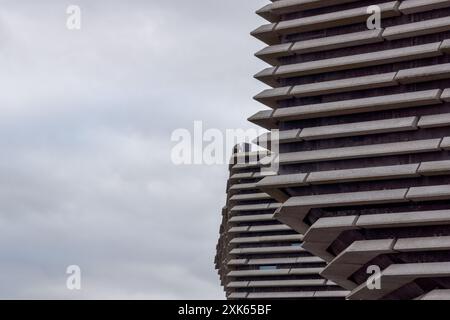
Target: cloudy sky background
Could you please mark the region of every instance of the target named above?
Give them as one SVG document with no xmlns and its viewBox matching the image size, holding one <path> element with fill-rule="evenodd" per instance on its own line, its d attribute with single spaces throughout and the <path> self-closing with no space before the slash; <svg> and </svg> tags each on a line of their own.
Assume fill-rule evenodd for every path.
<svg viewBox="0 0 450 320">
<path fill-rule="evenodd" d="M 1 0 L 0 16 L 0 298 L 39 298 L 224 299 L 213 264 L 221 210 L 225 200 L 225 184 L 228 174 L 226 166 L 176 166 L 171 163 L 171 133 L 178 128 L 192 129 L 194 120 L 203 120 L 206 128 L 250 128 L 245 119 L 262 108 L 250 98 L 264 87 L 251 77 L 265 65 L 251 55 L 263 46 L 248 33 L 263 22 L 252 12 L 266 4 L 267 0 L 131 0 L 127 1 L 115 0 Z M 82 290 L 77 292 L 66 290 L 66 267 L 73 264 L 82 267 Z M 66 8 L 72 3 L 82 8 L 82 28 L 79 32 L 66 30 Z"/>
</svg>

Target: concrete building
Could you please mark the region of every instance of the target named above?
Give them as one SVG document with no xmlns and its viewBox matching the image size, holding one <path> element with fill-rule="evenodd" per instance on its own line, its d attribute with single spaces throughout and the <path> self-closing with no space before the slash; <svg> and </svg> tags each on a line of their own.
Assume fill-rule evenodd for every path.
<svg viewBox="0 0 450 320">
<path fill-rule="evenodd" d="M 281 129 L 280 175 L 250 180 L 257 207 L 268 201 L 277 219 L 302 235 L 302 258 L 304 249 L 327 262 L 318 273 L 349 291 L 346 299 L 450 299 L 450 26 L 450 0 L 414 0 L 396 1 L 370 0 L 277 0 L 256 12 L 269 21 L 251 33 L 267 45 L 255 55 L 271 65 L 254 76 L 271 87 L 255 97 L 266 109 L 250 117 L 250 121 L 266 129 Z M 381 15 L 381 29 L 369 30 L 366 22 L 372 12 L 367 8 L 378 4 Z M 381 289 L 370 290 L 366 283 L 372 270 L 381 270 Z M 241 201 L 224 211 L 225 216 L 242 211 Z M 240 286 L 233 281 L 243 280 L 247 285 L 252 279 L 245 272 L 245 278 L 232 280 L 233 286 Z M 242 255 L 238 255 L 237 265 L 249 263 Z M 231 188 L 238 188 L 243 181 L 234 182 L 232 175 Z M 229 272 L 224 279 L 230 293 Z M 243 195 L 231 193 L 230 202 Z M 271 290 L 283 287 L 275 281 Z M 282 234 L 296 237 L 291 231 Z M 248 231 L 238 238 L 250 236 Z M 267 195 L 280 202 L 275 204 Z M 253 270 L 254 274 L 268 272 Z M 267 206 L 267 218 L 271 212 Z"/>
<path fill-rule="evenodd" d="M 326 265 L 323 259 L 313 256 L 302 248 L 303 236 L 273 218 L 273 214 L 280 205 L 267 194 L 258 190 L 257 184 L 262 178 L 260 171 L 260 165 L 257 160 L 253 162 L 245 158 L 249 156 L 250 152 L 234 153 L 230 169 L 230 176 L 227 186 L 227 203 L 223 210 L 223 218 L 215 263 L 228 298 L 233 299 L 282 299 L 286 298 L 305 299 L 343 299 L 349 292 L 337 286 L 331 281 L 325 279 L 319 275 Z M 246 161 L 236 161 L 243 158 Z"/>
</svg>

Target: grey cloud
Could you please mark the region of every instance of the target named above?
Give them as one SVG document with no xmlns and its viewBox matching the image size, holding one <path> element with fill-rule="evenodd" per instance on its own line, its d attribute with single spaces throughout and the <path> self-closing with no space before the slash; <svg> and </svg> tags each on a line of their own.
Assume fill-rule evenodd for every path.
<svg viewBox="0 0 450 320">
<path fill-rule="evenodd" d="M 227 173 L 227 166 L 174 166 L 170 160 L 170 133 L 177 128 L 191 128 L 194 120 L 203 120 L 206 126 L 222 129 L 251 127 L 244 119 L 261 108 L 250 97 L 263 87 L 250 77 L 263 66 L 252 54 L 262 46 L 247 33 L 262 22 L 252 12 L 264 4 L 264 0 L 130 1 L 74 1 L 82 7 L 83 27 L 78 33 L 65 30 L 65 9 L 71 2 L 55 0 L 51 1 L 5 0 L 0 11 L 0 116 L 0 298 L 146 298 L 159 299 L 224 298 L 212 266 Z M 65 268 L 71 264 L 79 264 L 83 272 L 83 289 L 80 293 L 65 289 Z"/>
</svg>

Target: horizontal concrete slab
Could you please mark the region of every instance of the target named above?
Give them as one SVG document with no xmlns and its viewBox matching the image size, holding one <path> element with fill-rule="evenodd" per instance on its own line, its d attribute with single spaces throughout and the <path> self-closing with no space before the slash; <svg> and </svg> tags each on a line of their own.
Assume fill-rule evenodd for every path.
<svg viewBox="0 0 450 320">
<path fill-rule="evenodd" d="M 248 237 L 238 237 L 234 238 L 229 242 L 232 244 L 255 243 L 260 243 L 281 242 L 302 241 L 304 236 L 296 234 L 292 234 L 294 235 L 278 235 L 270 236 Z"/>
<path fill-rule="evenodd" d="M 321 207 L 323 208 L 328 207 L 351 206 L 386 203 L 401 202 L 406 201 L 405 198 L 408 189 L 404 188 L 402 189 L 384 190 L 380 190 L 348 193 L 328 194 L 292 197 L 282 205 L 282 209 L 292 207 L 296 208 L 300 207 L 315 208 Z"/>
<path fill-rule="evenodd" d="M 293 253 L 304 252 L 304 248 L 297 246 L 281 246 L 277 247 L 268 247 L 246 248 L 240 248 L 232 249 L 229 254 L 266 254 L 287 253 Z"/>
<path fill-rule="evenodd" d="M 450 137 L 445 137 L 442 142 L 441 144 L 441 148 L 448 150 L 450 149 Z"/>
<path fill-rule="evenodd" d="M 426 116 L 422 116 L 419 121 L 418 126 L 421 128 L 432 128 L 437 127 L 450 126 L 450 113 L 442 113 L 444 114 L 439 114 Z"/>
<path fill-rule="evenodd" d="M 450 172 L 450 160 L 446 160 L 448 161 L 439 161 L 425 162 L 421 163 L 421 164 L 418 171 L 421 175 L 427 176 L 434 175 L 449 174 Z"/>
<path fill-rule="evenodd" d="M 401 165 L 381 167 L 377 167 L 353 169 L 330 171 L 314 172 L 309 175 L 307 181 L 312 184 L 335 183 L 340 183 L 363 180 L 375 180 L 390 179 L 411 178 L 420 176 L 417 172 L 420 165 L 416 164 L 410 165 Z"/>
<path fill-rule="evenodd" d="M 319 60 L 294 64 L 283 65 L 278 67 L 267 68 L 255 75 L 256 78 L 270 85 L 274 83 L 274 79 L 279 78 L 285 78 L 310 75 L 358 68 L 372 66 L 426 58 L 442 55 L 440 50 L 441 42 L 395 49 L 380 51 L 329 59 Z"/>
<path fill-rule="evenodd" d="M 358 218 L 356 225 L 359 228 L 371 229 L 384 228 L 396 228 L 416 226 L 443 225 L 450 224 L 450 210 L 439 210 L 435 211 L 424 211 L 400 213 L 392 213 L 368 215 L 363 215 Z"/>
<path fill-rule="evenodd" d="M 383 30 L 367 30 L 365 31 L 359 32 L 335 36 L 326 37 L 302 41 L 269 46 L 256 53 L 257 57 L 270 64 L 275 65 L 279 64 L 278 58 L 295 54 L 302 54 L 316 52 L 321 52 L 331 50 L 380 42 L 383 41 L 382 35 Z"/>
<path fill-rule="evenodd" d="M 433 301 L 444 300 L 450 300 L 450 290 L 448 289 L 436 289 L 417 298 L 417 300 L 429 300 Z"/>
<path fill-rule="evenodd" d="M 448 0 L 410 0 L 406 1 L 403 1 L 400 5 L 399 10 L 404 14 L 411 14 L 419 12 L 429 11 L 447 7 L 450 6 L 450 1 Z"/>
<path fill-rule="evenodd" d="M 278 225 L 271 225 L 253 226 L 249 227 L 248 232 L 272 232 L 283 231 L 287 231 L 291 230 L 291 228 L 285 225 L 281 224 L 276 224 Z"/>
<path fill-rule="evenodd" d="M 406 197 L 408 199 L 414 201 L 424 201 L 443 200 L 450 199 L 450 185 L 441 185 L 437 186 L 414 187 L 410 188 Z"/>
<path fill-rule="evenodd" d="M 336 36 L 326 37 L 315 39 L 295 42 L 290 49 L 291 52 L 297 54 L 301 54 L 320 51 L 333 50 L 348 47 L 362 45 L 372 43 L 381 42 L 384 40 L 381 36 L 383 30 L 367 30 L 367 31 L 345 34 Z"/>
<path fill-rule="evenodd" d="M 440 99 L 442 92 L 439 88 L 433 90 L 419 91 L 399 94 L 349 100 L 327 103 L 315 104 L 277 109 L 272 113 L 266 115 L 278 120 L 297 120 L 349 114 L 396 109 L 419 106 L 432 105 L 442 103 Z"/>
<path fill-rule="evenodd" d="M 446 16 L 445 18 L 441 18 L 428 20 L 406 24 L 403 24 L 395 26 L 387 27 L 382 34 L 382 37 L 388 40 L 396 40 L 405 38 L 414 37 L 435 33 L 444 32 L 450 30 L 450 24 L 449 20 Z"/>
<path fill-rule="evenodd" d="M 431 81 L 450 78 L 450 64 L 440 64 L 424 67 L 411 69 L 407 69 L 399 71 L 396 78 L 400 83 L 404 84 L 415 83 L 419 78 L 421 82 Z"/>
<path fill-rule="evenodd" d="M 332 81 L 312 83 L 311 84 L 299 85 L 293 87 L 289 94 L 296 97 L 309 97 L 344 92 L 363 90 L 379 88 L 397 85 L 399 83 L 395 79 L 396 73 L 382 74 L 338 80 Z"/>
<path fill-rule="evenodd" d="M 232 222 L 247 222 L 260 221 L 264 221 L 273 220 L 273 215 L 271 214 L 266 214 L 262 215 L 249 215 L 237 216 L 231 217 L 229 221 Z"/>
<path fill-rule="evenodd" d="M 450 250 L 450 237 L 446 236 L 437 236 L 435 237 L 408 238 L 403 239 L 399 239 L 394 246 L 394 250 L 401 252 L 414 252 L 425 251 L 439 251 Z"/>
<path fill-rule="evenodd" d="M 272 198 L 267 194 L 265 193 L 253 193 L 251 194 L 240 194 L 230 197 L 230 201 L 249 201 L 264 200 L 268 200 Z"/>
<path fill-rule="evenodd" d="M 351 159 L 396 155 L 402 154 L 415 153 L 431 152 L 440 150 L 441 139 L 432 139 L 428 140 L 421 140 L 383 144 L 349 147 L 317 150 L 311 151 L 305 151 L 281 154 L 279 158 L 281 164 L 304 163 L 319 161 L 325 161 Z"/>
<path fill-rule="evenodd" d="M 251 281 L 248 285 L 248 287 L 258 288 L 269 287 L 306 287 L 325 286 L 326 284 L 326 280 L 324 279 L 308 279 L 306 280 L 284 280 L 262 281 Z"/>
<path fill-rule="evenodd" d="M 407 118 L 402 118 L 382 120 L 353 123 L 349 123 L 338 125 L 334 125 L 319 127 L 304 128 L 300 134 L 300 138 L 306 140 L 310 140 L 329 139 L 342 137 L 357 136 L 393 132 L 408 131 L 417 129 L 417 125 L 418 117 L 409 117 Z"/>
</svg>

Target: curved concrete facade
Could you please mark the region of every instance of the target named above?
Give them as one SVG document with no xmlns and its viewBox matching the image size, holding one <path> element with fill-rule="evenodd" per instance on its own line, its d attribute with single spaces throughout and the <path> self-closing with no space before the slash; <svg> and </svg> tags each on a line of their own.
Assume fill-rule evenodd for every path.
<svg viewBox="0 0 450 320">
<path fill-rule="evenodd" d="M 327 262 L 320 274 L 349 291 L 347 299 L 450 299 L 450 39 L 450 1 L 434 0 L 376 1 L 326 0 L 278 0 L 257 11 L 269 22 L 251 33 L 267 45 L 255 55 L 271 65 L 254 77 L 270 86 L 254 98 L 269 107 L 250 117 L 250 121 L 265 128 L 281 130 L 279 176 L 266 177 L 257 182 L 256 189 L 271 196 L 280 203 L 274 217 L 303 235 L 303 248 Z M 381 10 L 381 30 L 368 30 L 366 23 L 368 17 L 367 8 L 377 4 Z M 380 269 L 381 289 L 370 290 L 365 283 L 369 277 L 368 268 L 374 266 Z"/>
<path fill-rule="evenodd" d="M 303 236 L 273 218 L 273 214 L 280 205 L 269 195 L 257 189 L 257 183 L 263 178 L 260 173 L 260 167 L 258 163 L 253 164 L 249 162 L 245 165 L 234 163 L 230 164 L 230 177 L 227 184 L 227 203 L 222 212 L 223 218 L 215 263 L 228 299 L 343 299 L 349 292 L 320 276 L 326 265 L 323 259 L 313 256 L 302 247 Z M 233 161 L 245 158 L 249 153 L 234 153 Z"/>
</svg>

